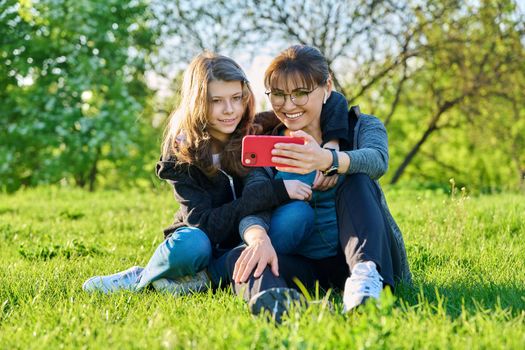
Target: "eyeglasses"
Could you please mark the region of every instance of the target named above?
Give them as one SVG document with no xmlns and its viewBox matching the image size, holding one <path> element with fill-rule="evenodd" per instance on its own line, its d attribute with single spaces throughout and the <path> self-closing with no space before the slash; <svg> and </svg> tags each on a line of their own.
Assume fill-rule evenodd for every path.
<svg viewBox="0 0 525 350">
<path fill-rule="evenodd" d="M 308 103 L 309 98 L 309 94 L 310 94 L 320 86 L 318 86 L 313 89 L 309 91 L 307 90 L 296 90 L 289 94 L 286 94 L 280 91 L 266 91 L 265 93 L 268 97 L 273 107 L 279 107 L 283 106 L 286 102 L 286 97 L 288 96 L 293 104 L 297 106 L 302 106 Z"/>
</svg>

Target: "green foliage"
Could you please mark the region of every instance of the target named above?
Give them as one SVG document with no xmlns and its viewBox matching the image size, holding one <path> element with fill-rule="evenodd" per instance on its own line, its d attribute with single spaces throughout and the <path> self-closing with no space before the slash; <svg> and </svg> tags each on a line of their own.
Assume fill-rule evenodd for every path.
<svg viewBox="0 0 525 350">
<path fill-rule="evenodd" d="M 90 0 L 70 1 L 10 1 L 1 2 L 0 69 L 0 137 L 3 141 L 0 147 L 0 182 L 5 189 L 12 191 L 23 185 L 29 186 L 60 181 L 71 181 L 80 186 L 93 187 L 100 168 L 126 168 L 130 177 L 143 173 L 142 157 L 151 149 L 151 140 L 144 144 L 145 132 L 149 138 L 152 132 L 144 130 L 148 123 L 140 118 L 150 94 L 143 77 L 148 52 L 154 43 L 155 31 L 148 24 L 148 9 L 145 1 L 94 1 Z"/>
<path fill-rule="evenodd" d="M 334 74 L 334 84 L 355 104 L 360 104 L 363 112 L 377 115 L 387 124 L 390 144 L 390 171 L 383 181 L 424 188 L 447 188 L 449 178 L 477 193 L 525 189 L 525 40 L 524 13 L 515 0 L 465 2 L 424 0 L 396 3 L 359 0 L 344 4 L 338 0 L 297 2 L 290 0 L 211 1 L 83 0 L 7 0 L 0 4 L 0 191 L 14 191 L 20 188 L 50 183 L 70 184 L 92 189 L 96 186 L 108 189 L 155 186 L 153 167 L 158 155 L 161 132 L 167 117 L 179 101 L 181 71 L 191 56 L 205 49 L 215 50 L 245 60 L 260 54 L 274 54 L 291 44 L 302 43 L 318 47 L 327 57 Z M 166 88 L 158 95 L 153 89 L 162 85 Z M 146 87 L 145 71 L 152 77 Z"/>
<path fill-rule="evenodd" d="M 413 40 L 417 43 L 406 63 L 406 67 L 394 70 L 377 86 L 369 90 L 362 98 L 362 106 L 370 106 L 379 117 L 386 116 L 393 107 L 395 111 L 388 120 L 391 155 L 389 179 L 395 182 L 402 176 L 408 182 L 414 180 L 445 184 L 452 177 L 459 184 L 475 191 L 488 192 L 511 188 L 518 189 L 525 183 L 525 145 L 524 140 L 525 102 L 525 71 L 522 64 L 525 60 L 525 49 L 523 42 L 525 31 L 513 1 L 483 2 L 469 5 L 454 1 L 446 1 L 439 4 L 430 2 L 416 6 L 415 18 L 422 28 L 414 34 Z"/>
<path fill-rule="evenodd" d="M 472 197 L 454 187 L 450 193 L 386 187 L 390 206 L 404 233 L 410 263 L 414 277 L 414 286 L 398 286 L 394 296 L 385 293 L 378 308 L 371 303 L 359 313 L 342 316 L 340 291 L 332 291 L 325 298 L 333 303 L 333 310 L 324 302 L 304 310 L 294 309 L 279 328 L 263 319 L 251 316 L 245 303 L 227 290 L 205 293 L 178 298 L 149 291 L 136 294 L 123 292 L 112 295 L 88 295 L 81 290 L 82 282 L 94 275 L 111 273 L 136 265 L 144 265 L 162 239 L 161 227 L 169 225 L 174 207 L 165 204 L 173 201 L 170 190 L 141 193 L 134 191 L 99 191 L 95 193 L 42 187 L 37 189 L 20 191 L 13 195 L 0 195 L 0 299 L 0 347 L 29 349 L 82 348 L 124 348 L 273 349 L 277 348 L 324 349 L 365 349 L 404 348 L 461 349 L 470 348 L 521 349 L 525 340 L 523 324 L 525 320 L 525 273 L 522 267 L 525 256 L 525 223 L 523 219 L 525 204 L 519 195 L 507 194 Z M 324 295 L 311 291 L 310 296 Z"/>
</svg>

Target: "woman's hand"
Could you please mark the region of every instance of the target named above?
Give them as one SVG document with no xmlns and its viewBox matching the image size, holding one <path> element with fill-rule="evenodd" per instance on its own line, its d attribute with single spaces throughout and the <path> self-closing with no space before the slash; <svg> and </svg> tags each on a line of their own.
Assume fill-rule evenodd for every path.
<svg viewBox="0 0 525 350">
<path fill-rule="evenodd" d="M 312 186 L 312 189 L 320 191 L 325 191 L 335 186 L 337 183 L 339 176 L 340 175 L 325 176 L 319 171 L 317 171 L 315 179 Z"/>
<path fill-rule="evenodd" d="M 279 276 L 277 255 L 265 230 L 259 226 L 255 226 L 248 228 L 244 235 L 244 238 L 248 245 L 241 254 L 235 265 L 233 275 L 233 280 L 237 283 L 243 283 L 247 281 L 255 267 L 256 267 L 253 277 L 257 278 L 262 274 L 267 265 L 270 265 L 271 271 L 275 276 Z"/>
<path fill-rule="evenodd" d="M 305 132 L 300 130 L 300 131 L 291 132 L 290 135 L 296 137 L 301 137 L 305 139 L 305 144 L 301 145 L 288 143 L 277 143 L 272 151 L 272 161 L 276 163 L 283 164 L 284 166 L 275 167 L 277 170 L 287 172 L 302 174 L 306 174 L 316 170 L 324 170 L 330 167 L 332 163 L 332 155 L 330 150 L 322 148 L 312 136 Z"/>
<path fill-rule="evenodd" d="M 312 188 L 308 185 L 299 180 L 283 180 L 284 184 L 290 198 L 290 199 L 303 200 L 307 201 L 311 198 L 312 192 Z"/>
<path fill-rule="evenodd" d="M 315 190 L 321 191 L 325 191 L 337 185 L 338 177 L 340 177 L 336 174 L 328 177 L 323 175 L 320 171 L 317 171 L 312 187 Z M 339 142 L 338 138 L 333 140 L 330 140 L 323 145 L 323 148 L 339 151 Z"/>
</svg>

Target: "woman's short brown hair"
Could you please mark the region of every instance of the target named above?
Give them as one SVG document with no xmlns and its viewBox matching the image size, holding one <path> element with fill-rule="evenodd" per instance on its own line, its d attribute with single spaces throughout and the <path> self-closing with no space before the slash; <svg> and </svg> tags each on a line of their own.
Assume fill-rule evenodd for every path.
<svg viewBox="0 0 525 350">
<path fill-rule="evenodd" d="M 272 89 L 280 83 L 284 83 L 288 90 L 287 82 L 292 82 L 297 86 L 313 89 L 319 85 L 325 85 L 330 77 L 328 64 L 325 58 L 319 50 L 313 47 L 304 45 L 294 45 L 281 52 L 277 57 L 275 57 L 265 72 L 264 82 L 266 89 Z"/>
</svg>

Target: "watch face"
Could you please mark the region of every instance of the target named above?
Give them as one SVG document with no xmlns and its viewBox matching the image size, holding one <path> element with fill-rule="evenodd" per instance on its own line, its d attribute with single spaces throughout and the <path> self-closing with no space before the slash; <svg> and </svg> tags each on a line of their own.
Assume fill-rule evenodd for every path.
<svg viewBox="0 0 525 350">
<path fill-rule="evenodd" d="M 333 166 L 328 169 L 322 172 L 324 176 L 332 176 L 338 173 L 338 168 Z"/>
</svg>

